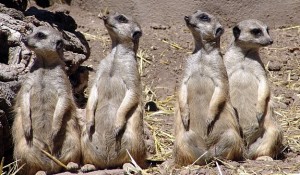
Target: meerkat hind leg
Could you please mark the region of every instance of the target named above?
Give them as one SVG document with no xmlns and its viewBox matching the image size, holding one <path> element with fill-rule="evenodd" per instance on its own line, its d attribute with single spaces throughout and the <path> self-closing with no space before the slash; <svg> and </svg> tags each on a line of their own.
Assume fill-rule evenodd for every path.
<svg viewBox="0 0 300 175">
<path fill-rule="evenodd" d="M 211 147 L 209 151 L 215 157 L 219 157 L 229 159 L 234 159 L 238 157 L 239 158 L 238 154 L 239 155 L 241 155 L 242 149 L 243 148 L 241 148 L 243 144 L 240 138 L 238 133 L 234 130 L 230 129 L 229 130 L 222 134 L 219 141 L 216 145 Z"/>
</svg>

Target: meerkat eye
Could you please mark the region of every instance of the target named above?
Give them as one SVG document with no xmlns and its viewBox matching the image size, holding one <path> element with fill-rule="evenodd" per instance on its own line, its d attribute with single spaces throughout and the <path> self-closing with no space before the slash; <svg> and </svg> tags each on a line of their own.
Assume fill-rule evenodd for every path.
<svg viewBox="0 0 300 175">
<path fill-rule="evenodd" d="M 253 29 L 249 32 L 251 32 L 251 34 L 257 37 L 262 36 L 262 30 L 260 29 Z"/>
<path fill-rule="evenodd" d="M 116 21 L 117 20 L 122 23 L 127 23 L 128 21 L 128 20 L 125 16 L 121 15 L 120 15 L 116 17 Z"/>
<path fill-rule="evenodd" d="M 46 35 L 44 33 L 40 32 L 38 32 L 35 36 L 39 39 L 45 39 L 46 37 Z"/>
<path fill-rule="evenodd" d="M 202 20 L 200 21 L 210 22 L 210 17 L 209 19 L 208 15 L 204 14 L 200 14 L 198 17 L 198 19 Z"/>
</svg>

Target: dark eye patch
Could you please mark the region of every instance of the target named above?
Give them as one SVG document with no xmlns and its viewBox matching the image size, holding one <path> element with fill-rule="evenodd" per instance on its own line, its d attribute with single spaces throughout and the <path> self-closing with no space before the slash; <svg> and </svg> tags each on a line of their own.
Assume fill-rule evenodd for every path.
<svg viewBox="0 0 300 175">
<path fill-rule="evenodd" d="M 128 23 L 128 19 L 124 16 L 122 15 L 118 15 L 115 19 L 121 23 Z"/>
<path fill-rule="evenodd" d="M 39 39 L 46 39 L 47 37 L 44 33 L 40 32 L 39 32 L 35 34 L 35 37 Z"/>
<path fill-rule="evenodd" d="M 268 26 L 266 30 L 267 32 L 269 35 L 269 30 Z"/>
<path fill-rule="evenodd" d="M 261 29 L 255 28 L 257 29 L 253 29 L 250 31 L 252 35 L 253 35 L 257 37 L 264 35 L 263 34 Z"/>
<path fill-rule="evenodd" d="M 197 18 L 202 21 L 208 22 L 212 21 L 211 20 L 207 14 L 204 13 L 199 15 L 198 14 Z"/>
</svg>

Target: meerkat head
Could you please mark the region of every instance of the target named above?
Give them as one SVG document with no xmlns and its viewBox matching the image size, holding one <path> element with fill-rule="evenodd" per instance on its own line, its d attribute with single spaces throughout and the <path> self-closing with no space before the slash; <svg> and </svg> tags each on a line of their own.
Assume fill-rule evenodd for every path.
<svg viewBox="0 0 300 175">
<path fill-rule="evenodd" d="M 26 46 L 27 47 L 31 50 L 33 50 L 36 54 L 36 55 L 44 57 L 49 57 L 52 55 L 61 55 L 63 52 L 63 46 L 64 46 L 63 42 L 63 38 L 59 31 L 56 30 L 52 28 L 43 26 L 39 26 L 41 27 L 34 28 L 32 33 L 22 39 L 22 40 Z"/>
<path fill-rule="evenodd" d="M 107 29 L 109 33 L 112 38 L 112 40 L 116 40 L 119 42 L 127 42 L 129 41 L 138 42 L 139 39 L 142 35 L 142 31 L 140 25 L 136 22 L 130 17 L 123 14 L 115 13 L 116 14 L 105 16 L 102 17 L 102 18 Z"/>
<path fill-rule="evenodd" d="M 214 40 L 221 37 L 220 36 L 224 33 L 224 30 L 222 26 L 214 16 L 208 13 L 198 10 L 193 14 L 189 16 L 185 16 L 184 19 L 188 28 L 189 28 L 192 33 L 193 33 L 194 37 L 200 37 L 204 40 L 209 40 L 207 41 Z"/>
<path fill-rule="evenodd" d="M 257 48 L 270 45 L 274 42 L 273 41 L 270 36 L 268 27 L 262 22 L 258 20 L 251 19 L 249 20 L 245 20 L 238 23 L 233 29 L 233 33 L 235 41 L 236 44 L 241 47 L 250 48 Z"/>
</svg>

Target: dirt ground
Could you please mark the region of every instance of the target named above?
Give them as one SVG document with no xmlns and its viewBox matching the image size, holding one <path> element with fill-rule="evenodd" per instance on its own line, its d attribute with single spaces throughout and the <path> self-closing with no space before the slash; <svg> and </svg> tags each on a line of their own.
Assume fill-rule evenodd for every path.
<svg viewBox="0 0 300 175">
<path fill-rule="evenodd" d="M 154 161 L 163 161 L 171 156 L 173 137 L 172 122 L 176 88 L 180 82 L 186 59 L 193 49 L 193 44 L 192 36 L 185 25 L 183 19 L 184 15 L 188 15 L 199 9 L 205 10 L 217 16 L 225 27 L 225 33 L 222 37 L 222 52 L 224 53 L 231 40 L 231 27 L 238 21 L 249 18 L 261 19 L 271 27 L 270 34 L 274 41 L 274 45 L 261 49 L 261 56 L 267 70 L 272 90 L 275 109 L 275 115 L 284 132 L 284 142 L 285 146 L 284 157 L 279 160 L 267 162 L 252 161 L 248 160 L 243 162 L 214 162 L 206 166 L 201 167 L 193 166 L 171 171 L 169 174 L 220 174 L 220 171 L 224 174 L 279 174 L 300 173 L 300 83 L 299 79 L 300 75 L 300 25 L 300 0 L 294 0 L 283 1 L 277 0 L 258 1 L 254 0 L 244 0 L 237 2 L 230 0 L 197 1 L 193 0 L 186 1 L 174 0 L 159 1 L 155 0 L 125 0 L 120 2 L 116 0 L 107 1 L 87 0 L 74 0 L 70 6 L 52 6 L 47 10 L 55 10 L 63 8 L 70 10 L 70 14 L 77 22 L 78 30 L 84 34 L 88 41 L 91 48 L 91 56 L 84 64 L 96 70 L 99 61 L 105 57 L 110 50 L 110 40 L 102 21 L 97 17 L 100 11 L 107 8 L 111 11 L 118 11 L 135 17 L 142 26 L 143 32 L 138 53 L 138 57 L 144 90 L 144 102 L 155 101 L 160 111 L 152 113 L 148 112 L 145 118 L 152 132 L 155 139 L 156 153 L 147 159 Z M 154 166 L 145 171 L 150 174 L 161 174 L 166 172 L 161 168 Z M 89 87 L 86 92 L 88 94 L 95 75 L 94 70 L 89 77 Z"/>
</svg>

